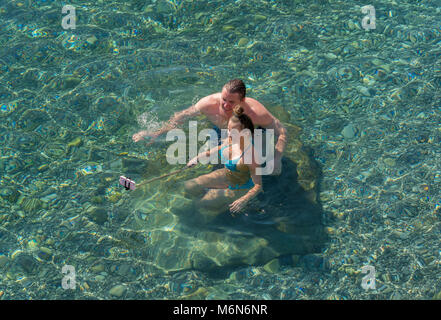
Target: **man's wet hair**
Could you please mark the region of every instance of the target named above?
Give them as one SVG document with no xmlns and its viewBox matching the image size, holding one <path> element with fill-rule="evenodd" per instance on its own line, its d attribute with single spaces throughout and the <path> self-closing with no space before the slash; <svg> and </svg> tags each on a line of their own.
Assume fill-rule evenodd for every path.
<svg viewBox="0 0 441 320">
<path fill-rule="evenodd" d="M 229 81 L 223 86 L 231 93 L 238 93 L 240 97 L 241 101 L 246 95 L 246 87 L 243 81 L 239 79 L 234 79 Z"/>
</svg>

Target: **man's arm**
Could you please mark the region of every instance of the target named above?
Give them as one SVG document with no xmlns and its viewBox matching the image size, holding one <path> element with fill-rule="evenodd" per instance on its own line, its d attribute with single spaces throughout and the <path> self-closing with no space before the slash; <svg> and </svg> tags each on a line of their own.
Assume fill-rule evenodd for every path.
<svg viewBox="0 0 441 320">
<path fill-rule="evenodd" d="M 273 129 L 274 131 L 275 136 L 278 136 L 277 141 L 275 147 L 275 157 L 281 157 L 285 149 L 287 141 L 287 131 L 286 129 L 281 122 L 270 113 L 268 112 L 262 119 L 266 120 L 267 122 L 268 123 L 263 122 L 254 124 L 267 129 Z"/>
<path fill-rule="evenodd" d="M 255 99 L 249 98 L 253 105 L 252 119 L 255 127 L 260 126 L 267 129 L 274 129 L 274 134 L 278 137 L 275 148 L 275 157 L 280 159 L 285 149 L 287 141 L 287 130 L 279 120 L 267 109 L 259 102 Z"/>
<path fill-rule="evenodd" d="M 198 103 L 182 111 L 178 112 L 175 113 L 161 128 L 154 132 L 154 136 L 158 136 L 167 132 L 175 128 L 179 125 L 183 123 L 185 119 L 195 116 L 201 113 L 198 104 Z"/>
<path fill-rule="evenodd" d="M 280 175 L 282 168 L 282 161 L 281 163 L 283 153 L 285 149 L 287 142 L 287 130 L 280 121 L 272 115 L 269 111 L 265 109 L 266 111 L 262 117 L 255 122 L 259 125 L 267 129 L 273 129 L 276 137 L 277 135 L 277 141 L 275 146 L 274 155 L 274 167 L 272 175 Z"/>
<path fill-rule="evenodd" d="M 209 106 L 210 96 L 201 99 L 194 105 L 182 111 L 176 113 L 159 129 L 152 133 L 144 130 L 137 133 L 133 136 L 133 140 L 136 142 L 140 140 L 144 137 L 148 135 L 154 138 L 158 137 L 158 136 L 167 132 L 175 128 L 180 124 L 184 122 L 185 119 L 204 113 L 205 109 Z"/>
<path fill-rule="evenodd" d="M 285 127 L 283 125 L 278 119 L 274 118 L 274 125 L 275 133 L 278 137 L 278 139 L 275 148 L 275 157 L 281 157 L 285 149 L 287 141 L 287 131 Z"/>
</svg>

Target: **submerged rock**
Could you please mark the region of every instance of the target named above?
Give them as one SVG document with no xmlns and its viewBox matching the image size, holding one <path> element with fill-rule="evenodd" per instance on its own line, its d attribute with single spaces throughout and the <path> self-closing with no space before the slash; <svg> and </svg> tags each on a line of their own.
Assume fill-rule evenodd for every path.
<svg viewBox="0 0 441 320">
<path fill-rule="evenodd" d="M 280 267 L 280 263 L 278 259 L 274 259 L 264 265 L 264 270 L 265 270 L 270 273 L 275 273 L 279 271 Z"/>
<path fill-rule="evenodd" d="M 277 257 L 303 255 L 320 252 L 326 237 L 321 220 L 322 214 L 320 207 L 307 197 L 307 193 L 297 182 L 296 164 L 287 159 L 283 161 L 284 176 L 266 176 L 263 181 L 265 193 L 260 196 L 257 204 L 249 207 L 242 213 L 233 218 L 229 212 L 222 213 L 208 223 L 204 223 L 203 214 L 189 204 L 170 209 L 180 220 L 176 223 L 172 218 L 168 224 L 160 228 L 154 222 L 158 220 L 154 216 L 166 214 L 152 211 L 145 220 L 134 218 L 126 227 L 141 230 L 128 238 L 121 233 L 119 237 L 125 242 L 137 235 L 142 241 L 137 241 L 136 246 L 141 257 L 166 273 L 188 269 L 194 269 L 209 272 L 223 268 L 244 265 L 265 265 L 269 272 L 275 272 L 281 264 Z M 142 208 L 146 205 L 138 205 L 137 208 Z"/>
<path fill-rule="evenodd" d="M 1 268 L 5 266 L 6 266 L 9 261 L 8 257 L 4 255 L 0 254 L 0 268 Z"/>
<path fill-rule="evenodd" d="M 39 199 L 37 198 L 27 197 L 23 195 L 18 199 L 17 204 L 20 205 L 23 210 L 28 213 L 32 213 L 38 210 L 43 206 L 43 202 Z"/>
<path fill-rule="evenodd" d="M 345 139 L 353 139 L 356 135 L 358 131 L 356 127 L 354 125 L 350 124 L 348 124 L 348 125 L 344 127 L 341 133 Z"/>
<path fill-rule="evenodd" d="M 18 255 L 18 256 L 14 258 L 14 261 L 15 265 L 19 267 L 28 274 L 32 274 L 36 272 L 38 265 L 37 261 L 30 255 L 25 253 L 22 253 Z"/>
<path fill-rule="evenodd" d="M 9 186 L 5 187 L 0 188 L 0 197 L 3 199 L 8 201 L 12 203 L 15 203 L 20 195 L 20 194 L 15 187 Z"/>
<path fill-rule="evenodd" d="M 120 297 L 125 293 L 127 288 L 125 286 L 121 285 L 117 285 L 113 287 L 109 290 L 109 295 L 115 297 L 119 298 Z"/>
<path fill-rule="evenodd" d="M 40 247 L 39 251 L 38 252 L 38 257 L 44 260 L 50 260 L 52 257 L 52 250 L 46 247 Z"/>
<path fill-rule="evenodd" d="M 103 224 L 108 220 L 108 216 L 107 212 L 104 208 L 100 207 L 90 206 L 86 211 L 86 213 L 90 219 L 99 224 Z"/>
</svg>

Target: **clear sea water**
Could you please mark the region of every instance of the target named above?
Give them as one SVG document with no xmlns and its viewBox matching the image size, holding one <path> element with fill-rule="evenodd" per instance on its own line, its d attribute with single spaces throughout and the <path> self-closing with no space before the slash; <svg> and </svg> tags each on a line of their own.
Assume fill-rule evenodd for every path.
<svg viewBox="0 0 441 320">
<path fill-rule="evenodd" d="M 440 160 L 441 124 L 441 1 L 373 1 L 369 2 L 321 0 L 192 1 L 140 0 L 112 1 L 0 0 L 0 299 L 440 299 L 441 166 Z M 151 145 L 132 142 L 132 135 L 140 130 L 157 128 L 161 122 L 207 95 L 220 91 L 223 85 L 232 78 L 240 78 L 247 84 L 247 95 L 258 100 L 286 125 L 292 135 L 284 157 L 282 176 L 264 178 L 264 193 L 237 218 L 225 213 L 208 225 L 198 220 L 198 209 L 183 193 L 181 182 L 212 170 L 210 166 L 201 166 L 151 183 L 131 193 L 118 184 L 120 174 L 141 182 L 179 169 L 179 165 L 167 164 L 165 152 L 169 143 L 163 139 Z M 61 13 L 64 4 L 75 7 L 75 29 L 64 29 L 68 13 Z M 198 118 L 201 128 L 212 127 L 206 119 Z M 361 9 L 370 4 L 375 10 L 368 13 Z"/>
</svg>

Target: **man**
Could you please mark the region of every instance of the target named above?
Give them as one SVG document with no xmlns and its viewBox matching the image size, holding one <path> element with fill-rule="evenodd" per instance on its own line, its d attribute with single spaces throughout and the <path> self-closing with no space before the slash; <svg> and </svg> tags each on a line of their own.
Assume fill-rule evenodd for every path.
<svg viewBox="0 0 441 320">
<path fill-rule="evenodd" d="M 226 129 L 229 120 L 233 113 L 233 109 L 236 105 L 240 105 L 244 108 L 244 113 L 250 117 L 255 127 L 259 127 L 267 129 L 274 129 L 274 133 L 277 139 L 274 155 L 274 166 L 273 175 L 280 175 L 282 167 L 282 157 L 287 141 L 287 131 L 280 121 L 276 118 L 259 102 L 252 98 L 246 97 L 246 87 L 242 80 L 234 79 L 223 85 L 222 92 L 212 94 L 201 99 L 194 105 L 183 111 L 176 113 L 170 119 L 163 127 L 152 133 L 145 131 L 141 131 L 133 135 L 133 139 L 136 143 L 146 136 L 150 136 L 153 140 L 162 134 L 174 128 L 186 119 L 203 113 L 218 129 Z"/>
</svg>

